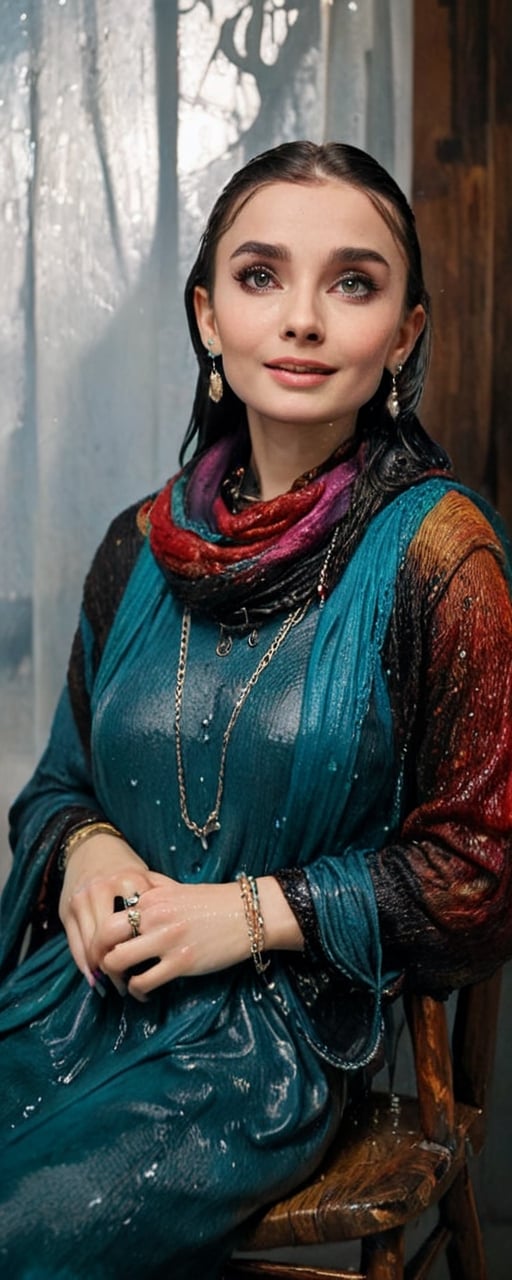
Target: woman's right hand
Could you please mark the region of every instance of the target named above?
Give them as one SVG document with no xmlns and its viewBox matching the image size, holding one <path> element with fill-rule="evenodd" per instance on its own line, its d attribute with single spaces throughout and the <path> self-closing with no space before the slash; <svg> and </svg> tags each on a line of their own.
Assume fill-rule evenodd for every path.
<svg viewBox="0 0 512 1280">
<path fill-rule="evenodd" d="M 59 915 L 66 932 L 69 946 L 75 962 L 90 984 L 94 986 L 94 971 L 102 967 L 103 953 L 98 946 L 98 929 L 106 918 L 114 915 L 114 897 L 128 898 L 136 893 L 141 894 L 151 886 L 150 875 L 147 865 L 120 836 L 99 831 L 86 837 L 70 855 L 65 873 L 59 904 Z M 121 995 L 126 988 L 121 980 L 113 980 Z"/>
</svg>

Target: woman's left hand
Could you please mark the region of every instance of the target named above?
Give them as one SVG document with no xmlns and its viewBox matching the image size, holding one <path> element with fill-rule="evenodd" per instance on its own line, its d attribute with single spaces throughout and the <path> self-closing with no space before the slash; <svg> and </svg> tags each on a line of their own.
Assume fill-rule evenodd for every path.
<svg viewBox="0 0 512 1280">
<path fill-rule="evenodd" d="M 178 977 L 199 975 L 223 969 L 246 960 L 250 954 L 248 928 L 238 882 L 184 884 L 150 871 L 150 887 L 141 893 L 136 909 L 140 913 L 139 936 L 132 937 L 127 910 L 112 914 L 101 924 L 96 941 L 102 956 L 100 967 L 118 985 L 126 980 L 129 994 L 142 1002 L 154 990 Z M 266 946 L 301 950 L 303 943 L 302 934 L 277 881 L 271 875 L 258 880 L 261 907 L 265 923 Z M 132 967 L 150 963 L 145 972 L 127 976 Z"/>
<path fill-rule="evenodd" d="M 98 948 L 105 951 L 99 967 L 118 984 L 132 967 L 152 961 L 146 972 L 130 976 L 127 983 L 129 994 L 142 1001 L 150 992 L 177 977 L 198 975 L 228 967 L 246 959 L 249 953 L 248 933 L 238 884 L 183 884 L 158 873 L 150 872 L 151 887 L 142 893 L 137 904 L 140 915 L 139 936 L 132 937 L 127 911 L 116 913 L 106 920 L 97 938 Z"/>
</svg>

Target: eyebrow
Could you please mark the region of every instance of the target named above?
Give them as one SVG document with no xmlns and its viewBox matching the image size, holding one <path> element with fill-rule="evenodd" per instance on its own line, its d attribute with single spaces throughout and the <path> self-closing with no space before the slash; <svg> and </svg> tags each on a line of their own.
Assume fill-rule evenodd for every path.
<svg viewBox="0 0 512 1280">
<path fill-rule="evenodd" d="M 328 254 L 328 265 L 341 264 L 352 264 L 363 260 L 381 264 L 389 268 L 389 261 L 376 250 L 361 246 L 348 246 L 334 249 Z M 284 245 L 250 240 L 243 243 L 237 247 L 231 255 L 230 261 L 242 255 L 259 256 L 280 261 L 289 261 L 291 257 L 290 251 Z"/>
<path fill-rule="evenodd" d="M 382 254 L 373 249 L 360 246 L 353 247 L 343 247 L 335 249 L 329 254 L 329 263 L 352 263 L 363 260 L 375 262 L 384 265 L 389 268 L 389 262 Z"/>
<path fill-rule="evenodd" d="M 231 260 L 242 255 L 247 254 L 262 256 L 276 260 L 288 261 L 291 256 L 289 251 L 282 245 L 250 240 L 245 242 L 238 246 L 231 255 Z"/>
</svg>

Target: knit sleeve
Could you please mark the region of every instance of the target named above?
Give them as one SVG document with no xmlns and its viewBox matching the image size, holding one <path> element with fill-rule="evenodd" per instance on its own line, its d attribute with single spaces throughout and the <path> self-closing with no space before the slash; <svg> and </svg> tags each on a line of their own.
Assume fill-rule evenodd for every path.
<svg viewBox="0 0 512 1280">
<path fill-rule="evenodd" d="M 425 990 L 456 986 L 479 979 L 512 955 L 512 607 L 499 546 L 487 522 L 467 499 L 451 495 L 427 518 L 411 547 L 395 613 L 388 662 L 394 673 L 393 699 L 397 710 L 397 729 L 407 761 L 407 805 L 399 839 L 369 857 L 386 965 L 403 969 L 410 984 Z"/>
<path fill-rule="evenodd" d="M 68 670 L 67 682 L 73 713 L 85 752 L 89 754 L 90 734 L 90 717 L 89 692 L 107 637 L 143 540 L 137 521 L 140 503 L 124 511 L 114 519 L 97 551 L 85 581 L 80 620 L 73 642 Z"/>
</svg>

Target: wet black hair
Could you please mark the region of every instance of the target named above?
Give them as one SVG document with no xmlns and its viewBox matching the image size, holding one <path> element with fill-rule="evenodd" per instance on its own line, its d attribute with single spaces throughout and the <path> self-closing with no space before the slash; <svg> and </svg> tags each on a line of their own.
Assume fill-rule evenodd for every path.
<svg viewBox="0 0 512 1280">
<path fill-rule="evenodd" d="M 424 284 L 421 254 L 413 212 L 396 181 L 374 158 L 359 148 L 339 142 L 316 144 L 310 141 L 295 141 L 282 144 L 255 157 L 234 175 L 221 192 L 212 210 L 200 243 L 199 252 L 188 277 L 185 290 L 185 304 L 191 339 L 200 367 L 191 417 L 180 454 L 182 462 L 192 449 L 192 457 L 200 453 L 217 439 L 237 431 L 246 420 L 244 404 L 224 379 L 224 396 L 217 405 L 208 398 L 209 359 L 198 330 L 194 307 L 194 289 L 202 285 L 211 296 L 214 284 L 216 250 L 220 239 L 245 204 L 260 187 L 276 182 L 317 183 L 326 178 L 336 178 L 365 192 L 385 221 L 402 251 L 407 264 L 405 310 L 410 311 L 420 303 L 425 311 L 425 326 L 404 366 L 399 381 L 400 421 L 412 415 L 420 399 L 429 362 L 431 339 L 431 318 L 430 299 Z M 380 386 L 371 401 L 359 411 L 356 434 L 362 439 L 374 430 L 376 422 L 383 418 L 383 409 L 390 387 L 390 374 L 385 369 Z"/>
</svg>

